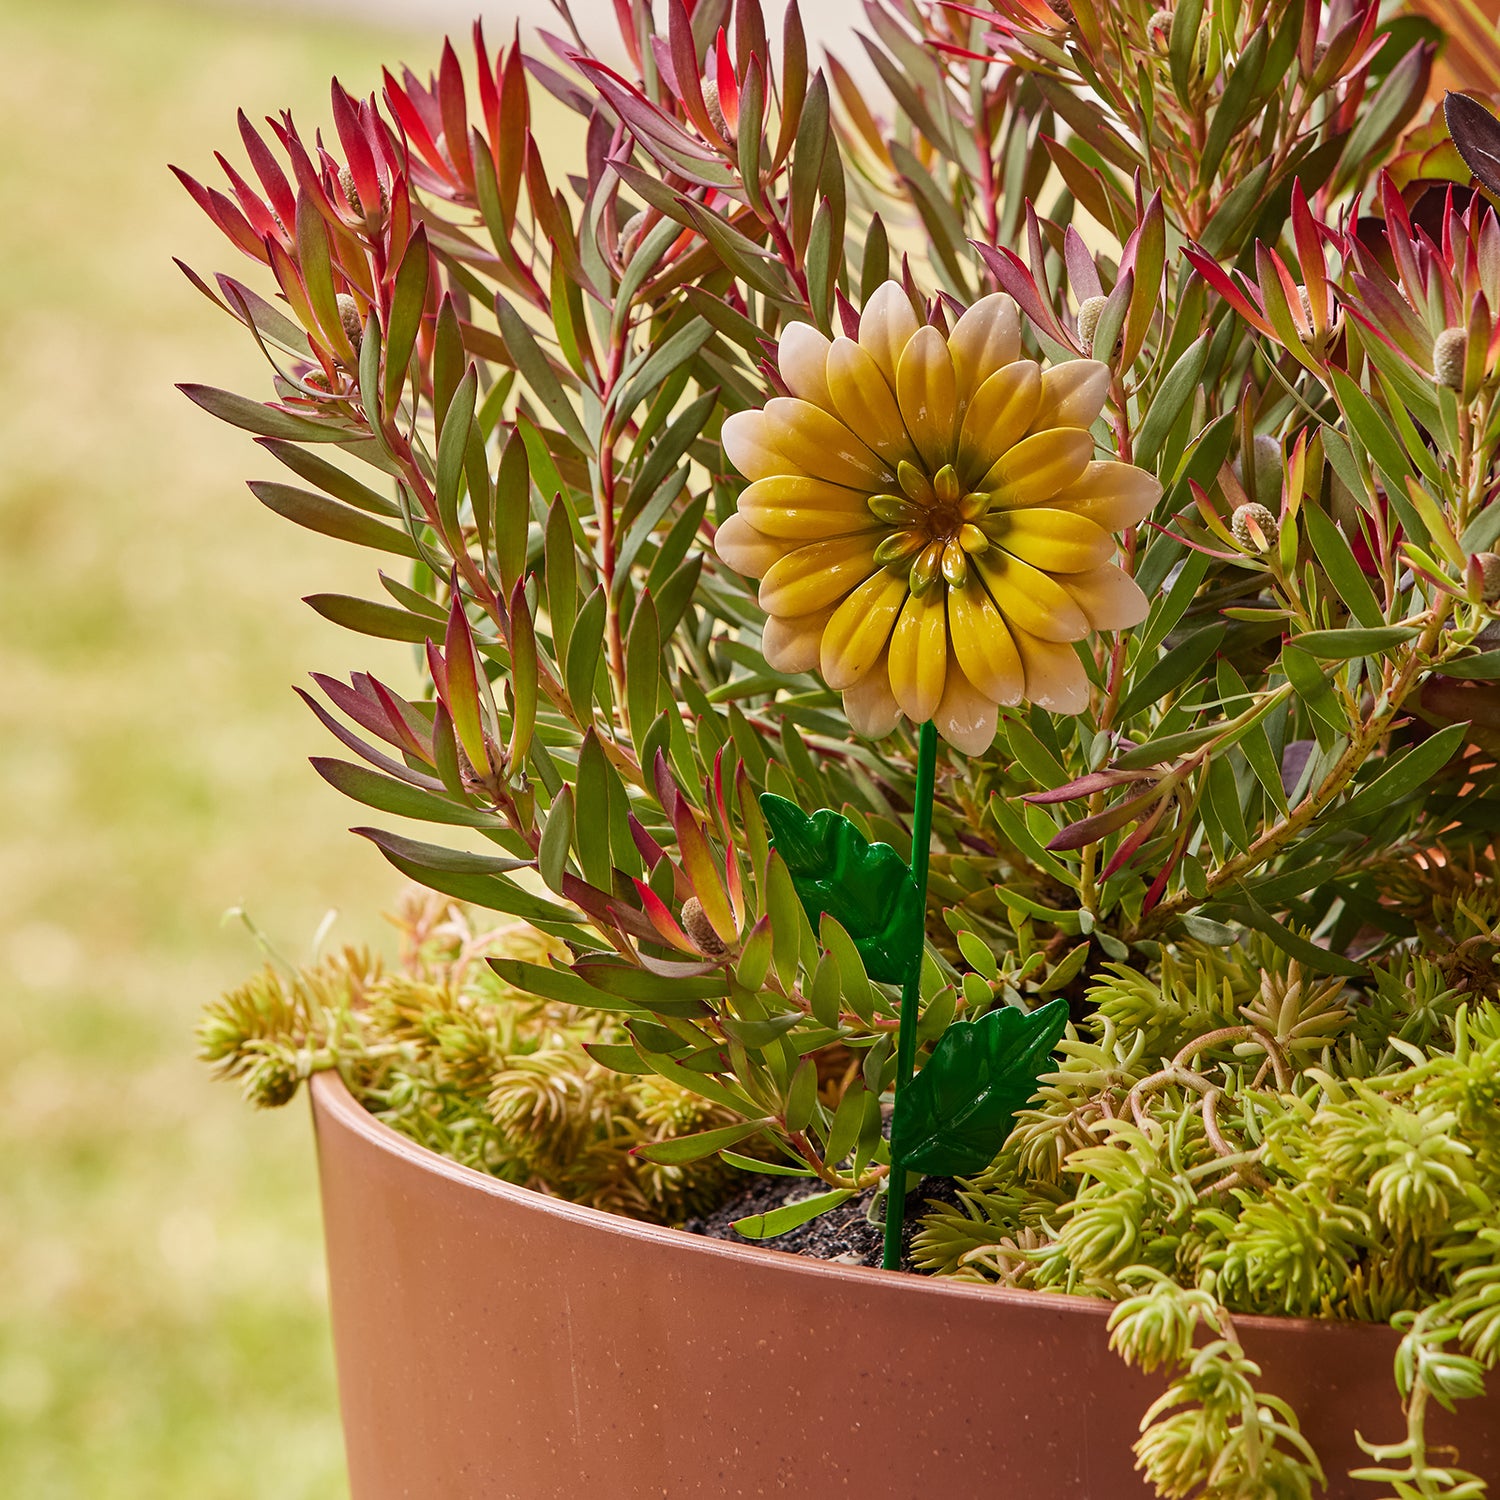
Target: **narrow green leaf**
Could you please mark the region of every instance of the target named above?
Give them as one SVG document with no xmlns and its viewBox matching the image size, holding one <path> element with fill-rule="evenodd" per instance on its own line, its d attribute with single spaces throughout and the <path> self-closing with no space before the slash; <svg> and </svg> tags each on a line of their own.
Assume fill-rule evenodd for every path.
<svg viewBox="0 0 1500 1500">
<path fill-rule="evenodd" d="M 720 1157 L 726 1164 L 747 1172 L 776 1176 L 785 1176 L 805 1178 L 813 1178 L 817 1175 L 810 1168 L 799 1168 L 785 1163 L 764 1161 L 744 1156 L 731 1150 L 723 1150 Z"/>
<path fill-rule="evenodd" d="M 367 512 L 343 505 L 322 495 L 275 482 L 251 481 L 249 487 L 258 500 L 269 509 L 305 528 L 350 543 L 413 559 L 421 558 L 420 550 L 408 534 L 373 518 Z"/>
<path fill-rule="evenodd" d="M 231 392 L 193 383 L 184 383 L 177 386 L 190 400 L 222 421 L 260 436 L 294 442 L 344 442 L 356 435 L 341 421 L 311 419 L 291 414 Z"/>
<path fill-rule="evenodd" d="M 1444 767 L 1464 741 L 1468 728 L 1464 722 L 1445 727 L 1421 743 L 1390 760 L 1378 776 L 1349 799 L 1342 810 L 1344 817 L 1356 818 L 1387 808 L 1423 786 Z"/>
<path fill-rule="evenodd" d="M 309 302 L 318 321 L 320 331 L 329 346 L 345 366 L 351 368 L 357 365 L 354 349 L 345 330 L 337 304 L 327 224 L 308 191 L 304 190 L 297 195 L 295 218 L 295 234 L 298 264 Z"/>
<path fill-rule="evenodd" d="M 554 799 L 546 817 L 538 852 L 537 868 L 548 888 L 561 894 L 564 874 L 573 839 L 574 817 L 574 802 L 572 788 L 565 784 Z"/>
<path fill-rule="evenodd" d="M 611 773 L 598 737 L 592 726 L 585 733 L 579 752 L 575 788 L 576 810 L 574 841 L 584 879 L 599 889 L 611 889 L 610 819 L 609 814 Z"/>
<path fill-rule="evenodd" d="M 625 654 L 627 710 L 638 752 L 642 747 L 645 734 L 655 719 L 663 673 L 661 643 L 655 607 L 649 593 L 644 593 L 638 601 L 630 625 Z"/>
<path fill-rule="evenodd" d="M 433 792 L 398 781 L 361 766 L 324 757 L 314 757 L 311 762 L 315 770 L 334 787 L 353 799 L 392 815 L 436 823 L 477 827 L 498 827 L 500 820 L 495 813 L 451 800 Z"/>
<path fill-rule="evenodd" d="M 331 463 L 283 439 L 263 438 L 260 444 L 279 461 L 302 478 L 334 498 L 361 510 L 392 518 L 400 518 L 400 508 L 394 501 L 370 488 Z"/>
<path fill-rule="evenodd" d="M 1490 651 L 1444 663 L 1440 670 L 1443 675 L 1467 680 L 1494 681 L 1500 680 L 1500 651 Z"/>
<path fill-rule="evenodd" d="M 1352 628 L 1305 632 L 1294 637 L 1295 646 L 1315 657 L 1325 660 L 1346 661 L 1360 656 L 1381 655 L 1416 637 L 1420 632 L 1412 627 L 1383 625 L 1375 628 Z"/>
<path fill-rule="evenodd" d="M 770 1117 L 634 1147 L 632 1154 L 645 1160 L 661 1165 L 679 1165 L 699 1161 L 761 1132 L 775 1123 Z"/>
<path fill-rule="evenodd" d="M 1119 717 L 1122 722 L 1147 705 L 1157 703 L 1195 679 L 1218 650 L 1224 639 L 1227 626 L 1220 623 L 1205 627 L 1172 648 L 1135 682 L 1121 706 Z"/>
<path fill-rule="evenodd" d="M 570 704 L 584 722 L 592 721 L 595 684 L 601 653 L 605 620 L 605 597 L 601 586 L 596 586 L 579 612 L 570 636 L 566 660 L 565 678 Z"/>
<path fill-rule="evenodd" d="M 779 1208 L 766 1213 L 752 1215 L 734 1222 L 732 1226 L 742 1237 L 755 1240 L 771 1238 L 785 1233 L 846 1202 L 855 1195 L 851 1190 L 838 1189 L 788 1203 Z"/>
<path fill-rule="evenodd" d="M 347 629 L 372 637 L 418 643 L 430 639 L 440 641 L 444 635 L 441 622 L 403 609 L 351 596 L 335 594 L 316 594 L 304 597 L 304 601 L 323 617 Z"/>
<path fill-rule="evenodd" d="M 457 871 L 412 859 L 390 835 L 371 829 L 364 834 L 374 842 L 391 865 L 409 878 L 429 888 L 485 909 L 499 911 L 530 922 L 571 923 L 577 921 L 577 912 L 547 901 L 523 889 L 505 876 Z"/>
<path fill-rule="evenodd" d="M 506 753 L 506 766 L 512 775 L 524 762 L 531 746 L 536 722 L 539 688 L 539 658 L 534 624 L 526 597 L 524 583 L 518 580 L 512 592 L 509 618 L 510 632 L 510 675 L 508 681 L 512 719 L 511 732 Z"/>
<path fill-rule="evenodd" d="M 1178 417 L 1201 382 L 1207 359 L 1213 330 L 1208 330 L 1191 344 L 1163 379 L 1138 430 L 1134 448 L 1134 463 L 1150 469 Z"/>
<path fill-rule="evenodd" d="M 1384 615 L 1342 531 L 1331 518 L 1315 507 L 1307 506 L 1301 513 L 1313 550 L 1339 597 L 1360 624 L 1373 630 L 1385 625 Z"/>
<path fill-rule="evenodd" d="M 586 432 L 553 367 L 524 320 L 501 294 L 496 294 L 495 308 L 501 334 L 522 378 L 543 406 L 580 450 L 589 451 L 590 445 Z"/>
<path fill-rule="evenodd" d="M 386 338 L 384 388 L 384 413 L 392 417 L 398 407 L 420 326 L 428 288 L 430 256 L 425 225 L 418 224 L 407 244 L 397 271 L 391 305 L 389 330 Z"/>
</svg>

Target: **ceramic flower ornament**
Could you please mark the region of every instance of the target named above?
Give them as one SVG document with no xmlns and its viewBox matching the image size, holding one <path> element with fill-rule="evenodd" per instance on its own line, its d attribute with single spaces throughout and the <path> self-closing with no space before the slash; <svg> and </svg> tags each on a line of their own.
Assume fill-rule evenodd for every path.
<svg viewBox="0 0 1500 1500">
<path fill-rule="evenodd" d="M 858 337 L 829 339 L 808 323 L 790 323 L 780 337 L 777 362 L 790 395 L 726 419 L 724 452 L 750 483 L 715 540 L 722 561 L 760 583 L 759 602 L 767 614 L 763 654 L 779 671 L 817 670 L 842 697 L 851 726 L 867 738 L 887 734 L 904 716 L 919 724 L 932 719 L 941 735 L 962 752 L 978 753 L 993 740 L 999 706 L 1028 701 L 1057 712 L 1078 712 L 1089 701 L 1087 676 L 1071 642 L 1143 620 L 1148 604 L 1139 587 L 1112 561 L 1116 531 L 1144 519 L 1162 493 L 1155 478 L 1128 463 L 1095 460 L 1091 429 L 1107 394 L 1110 372 L 1102 362 L 1079 360 L 1047 368 L 1021 357 L 1019 310 L 1003 293 L 984 297 L 959 318 L 948 335 L 920 323 L 902 286 L 889 280 L 870 297 L 859 320 Z"/>
</svg>

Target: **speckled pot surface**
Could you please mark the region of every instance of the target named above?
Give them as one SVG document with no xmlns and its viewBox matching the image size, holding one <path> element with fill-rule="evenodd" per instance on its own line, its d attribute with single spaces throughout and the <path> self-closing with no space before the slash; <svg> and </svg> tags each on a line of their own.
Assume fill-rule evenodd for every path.
<svg viewBox="0 0 1500 1500">
<path fill-rule="evenodd" d="M 852 1496 L 947 1500 L 1146 1500 L 1129 1447 L 1160 1382 L 1128 1369 L 1107 1349 L 1108 1304 L 1087 1299 L 1004 1291 L 810 1260 L 636 1223 L 511 1187 L 429 1152 L 376 1121 L 327 1073 L 312 1088 L 327 1237 L 334 1334 L 353 1500 L 636 1500 L 645 1497 Z M 1239 1322 L 1249 1353 L 1264 1366 L 1265 1388 L 1292 1402 L 1330 1475 L 1329 1496 L 1360 1500 L 1376 1491 L 1342 1476 L 1361 1459 L 1353 1433 L 1392 1442 L 1405 1431 L 1390 1374 L 1395 1338 L 1386 1327 L 1244 1317 Z M 1460 1441 L 1464 1466 L 1500 1483 L 1500 1390 L 1429 1426 L 1434 1438 Z"/>
</svg>

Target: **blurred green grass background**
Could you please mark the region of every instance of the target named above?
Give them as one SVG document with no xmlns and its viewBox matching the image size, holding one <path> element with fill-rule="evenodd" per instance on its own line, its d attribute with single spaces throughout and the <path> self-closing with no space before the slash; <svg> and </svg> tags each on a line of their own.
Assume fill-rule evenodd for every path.
<svg viewBox="0 0 1500 1500">
<path fill-rule="evenodd" d="M 219 427 L 172 388 L 188 378 L 267 394 L 260 356 L 177 273 L 173 253 L 202 270 L 247 268 L 167 174 L 168 159 L 204 179 L 216 173 L 210 148 L 237 148 L 234 107 L 257 117 L 290 105 L 306 128 L 327 119 L 327 79 L 335 72 L 358 94 L 378 86 L 378 63 L 404 56 L 426 71 L 439 39 L 395 37 L 344 21 L 140 0 L 2 0 L 0 20 L 0 796 L 0 1494 L 23 1500 L 297 1500 L 345 1495 L 306 1107 L 259 1118 L 192 1058 L 196 1008 L 259 961 L 246 933 L 222 914 L 241 901 L 281 947 L 300 957 L 327 908 L 343 910 L 332 939 L 375 941 L 397 880 L 347 829 L 350 809 L 305 765 L 323 735 L 289 690 L 310 668 L 403 670 L 399 650 L 344 637 L 298 602 L 315 588 L 368 593 L 375 565 L 261 510 L 238 480 L 273 467 L 243 435 Z"/>
</svg>

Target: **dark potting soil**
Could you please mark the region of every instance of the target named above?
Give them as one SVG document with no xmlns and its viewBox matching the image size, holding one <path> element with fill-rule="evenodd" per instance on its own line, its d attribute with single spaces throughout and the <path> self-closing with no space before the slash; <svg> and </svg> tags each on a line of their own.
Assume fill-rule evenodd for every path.
<svg viewBox="0 0 1500 1500">
<path fill-rule="evenodd" d="M 744 1191 L 709 1214 L 686 1221 L 681 1228 L 711 1238 L 755 1244 L 793 1254 L 854 1265 L 879 1266 L 882 1261 L 884 1222 L 871 1222 L 870 1213 L 874 1189 L 782 1235 L 766 1240 L 747 1240 L 732 1228 L 733 1222 L 752 1214 L 768 1212 L 796 1199 L 827 1190 L 822 1184 L 810 1184 L 806 1178 L 749 1177 Z M 926 1176 L 908 1194 L 903 1232 L 902 1269 L 915 1270 L 910 1263 L 911 1243 L 929 1202 L 958 1206 L 960 1200 L 953 1180 Z"/>
</svg>

